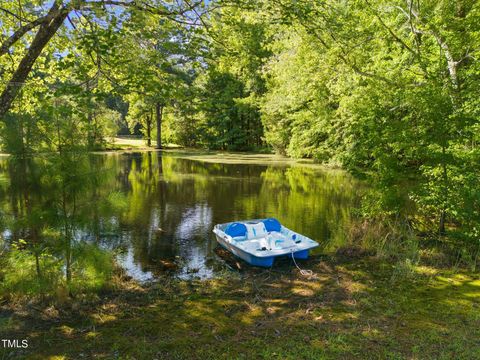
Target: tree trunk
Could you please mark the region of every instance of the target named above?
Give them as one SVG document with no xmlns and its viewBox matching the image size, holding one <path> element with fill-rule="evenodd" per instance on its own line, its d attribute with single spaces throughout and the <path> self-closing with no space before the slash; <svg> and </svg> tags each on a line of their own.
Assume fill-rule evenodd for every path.
<svg viewBox="0 0 480 360">
<path fill-rule="evenodd" d="M 38 279 L 41 279 L 42 276 L 41 271 L 39 256 L 38 252 L 36 250 L 35 252 L 35 257 L 36 271 Z"/>
<path fill-rule="evenodd" d="M 441 235 L 445 235 L 446 207 L 447 207 L 448 197 L 448 193 L 449 189 L 448 184 L 448 176 L 446 160 L 446 148 L 444 145 L 442 148 L 442 166 L 443 188 L 444 186 L 443 193 L 443 197 L 444 195 L 442 209 L 441 211 L 439 225 L 439 234 Z"/>
<path fill-rule="evenodd" d="M 439 234 L 443 236 L 444 234 L 445 236 L 445 222 L 446 214 L 445 210 L 442 210 L 440 215 L 439 228 Z"/>
<path fill-rule="evenodd" d="M 151 121 L 152 123 L 151 116 L 149 115 L 147 115 L 146 122 L 147 140 L 147 146 L 150 147 L 151 145 Z"/>
<path fill-rule="evenodd" d="M 42 51 L 63 23 L 68 14 L 68 10 L 64 8 L 59 9 L 59 2 L 55 1 L 49 11 L 49 15 L 54 14 L 51 21 L 48 22 L 41 25 L 27 52 L 22 59 L 16 69 L 10 80 L 0 96 L 0 119 L 3 119 L 5 114 L 8 112 L 14 100 L 18 93 L 19 89 L 23 85 L 29 74 L 37 58 L 38 58 Z"/>
<path fill-rule="evenodd" d="M 65 237 L 65 273 L 67 284 L 69 284 L 71 280 L 71 250 L 71 238 L 72 234 L 71 229 L 69 222 L 70 221 L 67 210 L 67 196 L 66 192 L 65 185 L 63 185 L 62 194 L 62 206 L 63 214 L 62 212 L 64 232 L 63 236 Z"/>
<path fill-rule="evenodd" d="M 71 253 L 71 240 L 69 237 L 67 240 L 66 252 L 65 257 L 66 255 L 66 264 L 65 266 L 66 272 L 65 271 L 66 279 L 67 284 L 70 284 L 72 278 L 71 267 L 72 254 Z"/>
<path fill-rule="evenodd" d="M 161 130 L 163 111 L 163 105 L 157 102 L 156 105 L 156 130 L 157 132 L 156 137 L 157 143 L 156 147 L 157 149 L 161 149 L 162 148 L 161 135 Z"/>
</svg>

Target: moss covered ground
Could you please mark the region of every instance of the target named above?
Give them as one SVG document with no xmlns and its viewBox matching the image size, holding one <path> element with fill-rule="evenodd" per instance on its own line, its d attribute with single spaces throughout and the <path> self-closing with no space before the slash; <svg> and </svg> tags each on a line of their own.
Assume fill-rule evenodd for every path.
<svg viewBox="0 0 480 360">
<path fill-rule="evenodd" d="M 301 264 L 315 272 L 313 277 L 305 278 L 287 264 L 272 270 L 253 269 L 212 280 L 183 281 L 166 278 L 156 283 L 142 285 L 125 280 L 119 285 L 94 297 L 57 302 L 28 303 L 21 306 L 4 303 L 0 320 L 1 338 L 28 339 L 29 347 L 25 349 L 3 349 L 3 358 L 56 359 L 104 358 L 137 359 L 324 359 L 333 358 L 404 359 L 480 359 L 480 281 L 477 274 L 417 266 L 409 276 L 397 276 L 394 265 L 367 258 L 350 260 L 314 258 Z"/>
</svg>

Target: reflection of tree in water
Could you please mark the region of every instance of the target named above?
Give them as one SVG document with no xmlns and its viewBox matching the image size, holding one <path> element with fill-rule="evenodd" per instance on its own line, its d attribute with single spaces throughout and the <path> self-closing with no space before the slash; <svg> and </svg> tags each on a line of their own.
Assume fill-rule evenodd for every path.
<svg viewBox="0 0 480 360">
<path fill-rule="evenodd" d="M 207 163 L 151 152 L 131 154 L 93 155 L 87 153 L 39 158 L 26 163 L 15 163 L 13 158 L 0 163 L 9 178 L 10 187 L 0 188 L 0 195 L 9 199 L 1 204 L 14 220 L 6 223 L 10 240 L 27 239 L 31 244 L 37 242 L 63 260 L 66 268 L 80 266 L 76 248 L 82 243 L 88 243 L 109 250 L 124 249 L 124 264 L 139 266 L 140 271 L 159 274 L 166 270 L 183 276 L 198 269 L 199 275 L 209 276 L 218 264 L 208 261 L 216 244 L 211 231 L 214 224 L 240 219 L 275 216 L 288 226 L 325 243 L 330 239 L 334 239 L 337 228 L 349 218 L 349 212 L 355 198 L 355 184 L 343 172 L 322 171 L 315 168 Z"/>
<path fill-rule="evenodd" d="M 285 169 L 271 168 L 262 174 L 262 190 L 259 197 L 255 203 L 260 212 L 272 216 L 276 216 L 287 226 L 317 240 L 327 246 L 336 239 L 337 231 L 350 219 L 350 211 L 357 197 L 358 184 L 343 172 L 339 171 L 326 171 L 310 168 L 293 167 Z M 274 198 L 270 194 L 275 194 Z"/>
<path fill-rule="evenodd" d="M 143 265 L 144 269 L 150 271 L 173 270 L 178 257 L 187 260 L 192 250 L 205 243 L 206 236 L 197 240 L 196 244 L 191 242 L 194 235 L 189 227 L 186 231 L 182 231 L 187 224 L 191 223 L 191 216 L 184 217 L 196 207 L 197 199 L 195 192 L 196 181 L 189 177 L 184 177 L 184 173 L 178 170 L 172 171 L 177 159 L 165 159 L 154 154 L 147 153 L 142 155 L 141 163 L 136 159 L 132 160 L 129 178 L 130 183 L 128 197 L 129 208 L 128 213 L 124 220 L 131 230 L 130 238 L 134 253 L 135 260 Z M 206 254 L 196 254 L 196 258 L 204 258 Z M 212 225 L 203 223 L 204 229 Z"/>
<path fill-rule="evenodd" d="M 211 230 L 214 224 L 235 220 L 268 216 L 276 216 L 287 225 L 328 244 L 329 239 L 335 238 L 335 232 L 350 216 L 349 210 L 355 198 L 353 181 L 342 172 L 325 172 L 317 169 L 295 168 L 279 166 L 242 165 L 205 163 L 168 156 L 160 157 L 154 154 L 136 155 L 131 165 L 129 203 L 129 224 L 133 230 L 131 240 L 136 260 L 143 265 L 145 270 L 154 271 L 169 268 L 169 263 L 180 257 L 184 266 L 177 271 L 184 273 L 186 268 L 202 268 L 208 273 L 209 266 L 205 260 L 212 254 L 212 239 Z"/>
<path fill-rule="evenodd" d="M 110 178 L 100 171 L 105 165 L 102 160 L 95 162 L 88 153 L 73 151 L 65 151 L 38 158 L 12 156 L 5 160 L 3 168 L 8 174 L 8 188 L 2 194 L 2 211 L 5 215 L 5 234 L 11 250 L 18 252 L 18 256 L 10 256 L 9 261 L 11 268 L 21 267 L 24 278 L 15 279 L 15 273 L 6 274 L 12 283 L 25 281 L 25 278 L 32 278 L 33 274 L 29 274 L 29 256 L 34 257 L 35 265 L 33 270 L 39 282 L 35 285 L 41 287 L 65 283 L 69 288 L 77 286 L 79 281 L 97 283 L 111 266 L 107 256 L 93 245 L 88 247 L 88 241 L 99 238 L 104 222 L 104 214 L 109 197 L 103 192 L 110 187 L 103 185 Z M 16 260 L 22 263 L 13 264 Z"/>
<path fill-rule="evenodd" d="M 31 158 L 12 156 L 8 162 L 8 172 L 10 180 L 10 189 L 9 187 L 11 219 L 10 224 L 11 241 L 17 242 L 22 239 L 27 242 L 22 246 L 27 246 L 35 258 L 35 269 L 37 277 L 41 278 L 40 254 L 42 250 L 41 237 L 39 233 L 40 222 L 42 209 L 39 205 L 41 204 L 41 193 L 39 187 L 39 174 L 36 165 Z"/>
</svg>

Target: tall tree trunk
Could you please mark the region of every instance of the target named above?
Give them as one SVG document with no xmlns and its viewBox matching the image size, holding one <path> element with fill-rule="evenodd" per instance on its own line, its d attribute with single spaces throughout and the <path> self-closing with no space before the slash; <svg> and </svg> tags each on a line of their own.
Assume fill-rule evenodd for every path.
<svg viewBox="0 0 480 360">
<path fill-rule="evenodd" d="M 148 116 L 147 114 L 146 122 L 147 140 L 147 146 L 150 147 L 151 145 L 151 123 L 152 121 L 150 113 Z"/>
<path fill-rule="evenodd" d="M 69 238 L 67 239 L 66 254 L 66 271 L 65 276 L 66 274 L 66 280 L 67 284 L 70 284 L 71 282 L 72 277 L 71 266 L 72 255 L 71 252 L 71 239 Z"/>
<path fill-rule="evenodd" d="M 38 279 L 41 279 L 42 276 L 40 264 L 39 255 L 38 251 L 35 251 L 35 257 L 36 271 Z"/>
<path fill-rule="evenodd" d="M 65 238 L 65 273 L 67 284 L 69 284 L 71 280 L 71 233 L 69 223 L 67 208 L 67 196 L 66 192 L 65 185 L 63 185 L 62 194 L 62 202 L 64 234 L 63 235 Z"/>
<path fill-rule="evenodd" d="M 441 235 L 445 235 L 445 228 L 446 212 L 443 208 L 441 211 L 439 225 L 439 234 Z"/>
<path fill-rule="evenodd" d="M 162 148 L 161 135 L 161 130 L 163 111 L 163 105 L 158 102 L 156 104 L 156 133 L 157 131 L 156 137 L 157 143 L 156 147 L 157 149 L 161 149 Z"/>
<path fill-rule="evenodd" d="M 5 114 L 7 113 L 18 93 L 19 89 L 23 84 L 27 78 L 36 60 L 50 40 L 55 34 L 66 18 L 68 14 L 68 10 L 65 8 L 59 8 L 60 1 L 55 1 L 51 7 L 48 14 L 53 16 L 51 20 L 41 25 L 26 53 L 20 62 L 10 80 L 3 91 L 0 97 L 0 119 L 3 119 Z"/>
<path fill-rule="evenodd" d="M 439 234 L 441 235 L 445 235 L 446 207 L 447 207 L 448 197 L 448 193 L 449 189 L 448 184 L 448 176 L 446 160 L 446 149 L 445 144 L 442 148 L 442 177 L 444 190 L 443 191 L 443 202 L 440 216 L 439 227 Z"/>
</svg>

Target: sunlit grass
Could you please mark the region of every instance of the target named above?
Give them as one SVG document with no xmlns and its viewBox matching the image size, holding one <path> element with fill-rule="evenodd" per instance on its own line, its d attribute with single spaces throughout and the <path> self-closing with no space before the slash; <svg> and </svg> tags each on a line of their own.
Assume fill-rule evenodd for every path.
<svg viewBox="0 0 480 360">
<path fill-rule="evenodd" d="M 377 359 L 440 358 L 479 358 L 480 350 L 475 344 L 480 335 L 478 328 L 480 300 L 480 282 L 475 274 L 466 272 L 459 273 L 438 269 L 426 271 L 420 268 L 417 277 L 391 280 L 394 267 L 377 261 L 359 260 L 354 262 L 328 263 L 311 261 L 304 264 L 316 272 L 319 278 L 306 281 L 295 270 L 288 274 L 275 273 L 227 277 L 205 281 L 182 281 L 169 279 L 144 287 L 127 283 L 102 298 L 79 306 L 78 310 L 56 315 L 57 320 L 55 324 L 39 319 L 8 326 L 11 335 L 31 337 L 33 346 L 28 351 L 37 358 L 45 359 L 51 356 L 63 356 L 68 359 L 97 357 L 207 359 L 274 358 L 290 359 L 363 358 L 365 354 Z M 31 321 L 35 321 L 36 332 L 30 331 Z M 56 343 L 55 347 L 44 346 L 48 343 Z"/>
</svg>

